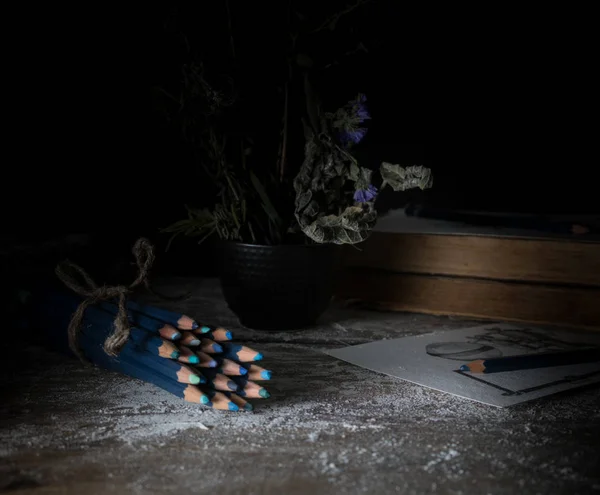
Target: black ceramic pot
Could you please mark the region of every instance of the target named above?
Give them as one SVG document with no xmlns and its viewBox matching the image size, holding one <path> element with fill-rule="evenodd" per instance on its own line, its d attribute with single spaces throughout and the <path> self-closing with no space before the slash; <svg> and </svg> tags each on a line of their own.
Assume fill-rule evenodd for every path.
<svg viewBox="0 0 600 495">
<path fill-rule="evenodd" d="M 252 329 L 267 330 L 286 330 L 297 329 L 313 325 L 328 306 L 333 295 L 334 283 L 334 265 L 336 261 L 337 245 L 284 245 L 268 246 L 254 245 L 231 242 L 225 242 L 220 245 L 220 276 L 223 293 L 230 308 L 238 317 L 242 325 Z"/>
</svg>

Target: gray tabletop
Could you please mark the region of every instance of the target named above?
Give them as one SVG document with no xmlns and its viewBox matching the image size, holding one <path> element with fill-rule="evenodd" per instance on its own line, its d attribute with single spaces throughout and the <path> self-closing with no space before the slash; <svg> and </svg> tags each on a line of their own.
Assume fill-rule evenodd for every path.
<svg viewBox="0 0 600 495">
<path fill-rule="evenodd" d="M 333 305 L 316 328 L 296 332 L 266 333 L 243 329 L 225 305 L 215 280 L 172 279 L 161 282 L 161 291 L 175 293 L 190 289 L 192 296 L 184 302 L 160 305 L 175 307 L 201 320 L 229 327 L 237 339 L 265 353 L 264 365 L 275 372 L 275 380 L 267 382 L 272 398 L 255 402 L 254 413 L 224 413 L 188 404 L 148 384 L 82 365 L 32 345 L 7 358 L 9 372 L 2 375 L 0 450 L 0 488 L 15 493 L 68 493 L 89 495 L 115 493 L 311 494 L 351 493 L 554 494 L 580 494 L 600 491 L 600 387 L 584 389 L 504 409 L 478 404 L 358 368 L 323 354 L 323 349 L 383 339 L 472 326 L 479 322 L 411 314 L 372 312 Z M 21 360 L 32 364 L 19 368 Z"/>
</svg>

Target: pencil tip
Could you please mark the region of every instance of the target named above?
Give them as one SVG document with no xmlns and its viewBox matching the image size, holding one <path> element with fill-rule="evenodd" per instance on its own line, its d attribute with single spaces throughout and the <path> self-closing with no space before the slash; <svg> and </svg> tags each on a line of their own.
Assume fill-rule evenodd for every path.
<svg viewBox="0 0 600 495">
<path fill-rule="evenodd" d="M 243 376 L 247 374 L 248 372 L 248 370 L 242 366 L 239 367 L 239 372 L 241 376 Z"/>
<path fill-rule="evenodd" d="M 206 333 L 210 331 L 210 328 L 207 326 L 202 326 L 201 329 L 201 333 Z"/>
<path fill-rule="evenodd" d="M 190 375 L 189 379 L 191 384 L 197 385 L 197 384 L 201 383 L 201 380 L 199 376 L 197 375 Z"/>
<path fill-rule="evenodd" d="M 249 411 L 253 411 L 253 407 L 252 404 L 248 403 L 247 402 L 244 406 L 244 410 Z"/>
<path fill-rule="evenodd" d="M 235 403 L 231 402 L 228 405 L 229 410 L 232 411 L 239 411 L 239 408 Z"/>
<path fill-rule="evenodd" d="M 265 399 L 270 397 L 270 393 L 266 390 L 267 389 L 261 388 L 260 392 L 259 390 L 259 394 L 262 398 L 266 398 Z"/>
<path fill-rule="evenodd" d="M 172 340 L 177 340 L 181 338 L 182 336 L 180 332 L 176 332 L 172 334 L 171 339 Z"/>
<path fill-rule="evenodd" d="M 202 396 L 201 397 L 201 403 L 204 404 L 208 405 L 212 405 L 212 404 L 209 398 L 205 395 L 204 395 Z"/>
<path fill-rule="evenodd" d="M 195 339 L 191 341 L 189 345 L 193 346 L 197 346 L 200 345 L 200 341 L 196 339 Z"/>
<path fill-rule="evenodd" d="M 193 364 L 198 364 L 200 361 L 198 357 L 196 356 L 190 356 L 189 359 L 190 363 Z"/>
<path fill-rule="evenodd" d="M 176 350 L 171 353 L 171 357 L 172 359 L 176 359 L 180 357 L 180 352 L 177 350 Z"/>
<path fill-rule="evenodd" d="M 270 380 L 272 375 L 271 371 L 267 370 L 263 370 L 260 375 L 261 375 L 262 378 L 266 380 Z"/>
<path fill-rule="evenodd" d="M 470 371 L 470 369 L 468 365 L 463 365 L 461 366 L 460 366 L 459 370 L 462 371 Z"/>
<path fill-rule="evenodd" d="M 199 326 L 197 322 L 193 321 L 191 325 L 193 331 L 194 330 L 195 330 L 199 328 Z"/>
<path fill-rule="evenodd" d="M 227 340 L 231 340 L 232 338 L 232 333 L 230 331 L 226 331 L 225 335 Z"/>
<path fill-rule="evenodd" d="M 223 350 L 222 346 L 216 343 L 212 345 L 214 353 L 222 353 L 223 351 Z"/>
<path fill-rule="evenodd" d="M 230 380 L 228 380 L 227 385 L 230 390 L 235 391 L 236 391 L 238 387 L 236 383 L 234 381 Z"/>
<path fill-rule="evenodd" d="M 263 359 L 263 357 L 262 353 L 258 353 L 254 358 L 254 361 L 259 361 Z"/>
</svg>

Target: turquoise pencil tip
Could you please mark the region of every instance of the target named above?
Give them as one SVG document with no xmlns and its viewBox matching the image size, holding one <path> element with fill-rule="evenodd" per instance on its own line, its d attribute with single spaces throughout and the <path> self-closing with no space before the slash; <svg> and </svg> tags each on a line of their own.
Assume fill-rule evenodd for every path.
<svg viewBox="0 0 600 495">
<path fill-rule="evenodd" d="M 210 327 L 206 326 L 202 326 L 201 329 L 201 333 L 206 333 L 210 332 Z"/>
<path fill-rule="evenodd" d="M 194 355 L 189 357 L 189 360 L 191 364 L 198 364 L 200 361 L 199 357 Z"/>
<path fill-rule="evenodd" d="M 221 345 L 216 343 L 215 342 L 212 346 L 214 352 L 218 353 L 222 353 L 223 351 L 223 349 Z"/>
<path fill-rule="evenodd" d="M 460 366 L 459 370 L 462 371 L 470 371 L 470 367 L 469 369 L 468 365 L 464 365 Z"/>
<path fill-rule="evenodd" d="M 199 328 L 199 326 L 197 322 L 193 321 L 192 324 L 192 330 L 195 330 Z"/>
<path fill-rule="evenodd" d="M 262 398 L 266 398 L 265 399 L 270 397 L 270 393 L 266 390 L 267 389 L 261 388 L 260 392 L 259 390 L 259 394 Z"/>
<path fill-rule="evenodd" d="M 244 406 L 244 410 L 248 411 L 252 411 L 253 409 L 253 405 L 249 403 L 246 403 Z"/>
<path fill-rule="evenodd" d="M 230 331 L 226 331 L 225 335 L 226 335 L 227 340 L 231 340 L 232 338 L 232 333 Z"/>
<path fill-rule="evenodd" d="M 263 357 L 262 353 L 259 353 L 254 357 L 254 361 L 258 361 L 263 359 Z"/>
<path fill-rule="evenodd" d="M 239 411 L 239 408 L 235 403 L 231 402 L 228 405 L 229 410 L 232 411 Z"/>
<path fill-rule="evenodd" d="M 236 383 L 234 381 L 230 380 L 228 380 L 227 385 L 230 390 L 235 391 L 236 391 L 238 387 Z"/>
<path fill-rule="evenodd" d="M 208 405 L 208 404 L 212 405 L 211 401 L 210 400 L 207 396 L 202 396 L 201 399 L 201 403 L 204 404 Z"/>
<path fill-rule="evenodd" d="M 176 359 L 180 357 L 180 352 L 176 350 L 171 353 L 171 357 L 172 359 Z"/>
<path fill-rule="evenodd" d="M 272 373 L 268 370 L 262 370 L 260 374 L 261 378 L 262 378 L 265 380 L 271 380 Z"/>
</svg>

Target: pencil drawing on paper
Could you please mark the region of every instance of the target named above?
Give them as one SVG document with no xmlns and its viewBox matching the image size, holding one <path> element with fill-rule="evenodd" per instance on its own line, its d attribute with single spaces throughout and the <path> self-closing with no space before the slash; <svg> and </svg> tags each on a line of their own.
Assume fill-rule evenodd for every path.
<svg viewBox="0 0 600 495">
<path fill-rule="evenodd" d="M 550 329 L 541 329 L 504 323 L 489 323 L 479 326 L 362 344 L 326 351 L 330 355 L 365 368 L 437 390 L 491 405 L 505 407 L 591 384 L 600 382 L 600 335 L 591 333 Z"/>
<path fill-rule="evenodd" d="M 594 344 L 564 340 L 551 335 L 544 331 L 530 328 L 502 328 L 495 326 L 482 329 L 484 333 L 466 336 L 464 342 L 436 342 L 425 345 L 426 354 L 436 357 L 463 362 L 498 358 L 506 355 L 498 347 L 510 348 L 509 355 L 533 355 L 542 353 L 583 349 L 594 346 Z M 565 383 L 571 383 L 589 378 L 600 373 L 600 371 L 595 371 L 573 375 L 569 374 L 559 379 L 555 379 L 532 387 L 528 387 L 517 390 L 509 389 L 480 376 L 475 376 L 469 372 L 459 369 L 452 370 L 462 377 L 477 381 L 502 392 L 505 396 L 526 394 L 546 388 Z"/>
</svg>

